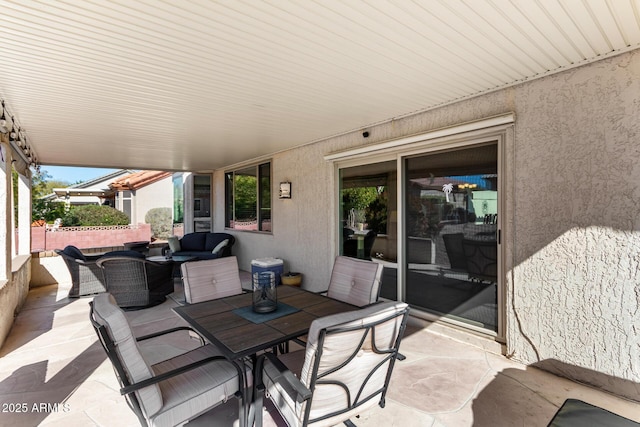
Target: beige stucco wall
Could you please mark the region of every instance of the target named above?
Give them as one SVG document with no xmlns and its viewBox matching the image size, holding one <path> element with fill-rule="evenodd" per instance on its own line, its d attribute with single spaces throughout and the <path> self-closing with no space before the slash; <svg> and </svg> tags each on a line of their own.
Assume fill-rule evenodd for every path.
<svg viewBox="0 0 640 427">
<path fill-rule="evenodd" d="M 145 186 L 135 191 L 135 201 L 133 224 L 145 223 L 145 216 L 148 211 L 153 208 L 170 208 L 173 213 L 173 193 L 172 176 L 168 177 Z"/>
<path fill-rule="evenodd" d="M 17 314 L 25 302 L 29 291 L 29 286 L 31 275 L 30 255 L 20 255 L 12 258 L 11 275 L 7 281 L 0 281 L 0 307 L 3 307 L 0 311 L 0 348 L 2 348 L 6 338 L 12 328 L 14 319 Z"/>
<path fill-rule="evenodd" d="M 285 259 L 285 268 L 304 272 L 304 286 L 319 291 L 327 286 L 335 252 L 334 187 L 333 166 L 322 159 L 327 153 L 379 142 L 514 111 L 515 127 L 507 133 L 505 210 L 503 214 L 506 275 L 506 343 L 508 356 L 529 364 L 534 364 L 639 400 L 640 389 L 640 184 L 640 51 L 635 51 L 444 107 L 370 128 L 371 137 L 364 139 L 359 131 L 273 155 L 273 189 L 281 181 L 292 181 L 292 200 L 273 200 L 273 234 L 234 232 L 238 240 L 234 249 L 242 268 L 249 269 L 251 259 L 273 255 Z M 214 173 L 215 207 L 214 229 L 224 230 L 224 171 Z"/>
</svg>

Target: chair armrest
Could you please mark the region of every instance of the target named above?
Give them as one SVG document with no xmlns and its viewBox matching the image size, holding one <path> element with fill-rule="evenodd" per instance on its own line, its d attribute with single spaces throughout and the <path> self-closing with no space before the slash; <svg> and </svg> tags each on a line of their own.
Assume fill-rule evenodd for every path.
<svg viewBox="0 0 640 427">
<path fill-rule="evenodd" d="M 222 360 L 231 363 L 223 356 L 212 356 L 164 373 L 130 385 L 122 388 L 120 390 L 121 395 L 129 394 L 140 389 L 168 379 L 204 365 L 212 362 Z"/>
<path fill-rule="evenodd" d="M 256 386 L 258 390 L 264 390 L 263 376 L 264 362 L 269 363 L 275 367 L 278 372 L 278 376 L 272 379 L 276 382 L 280 383 L 285 382 L 293 388 L 296 393 L 295 400 L 300 403 L 305 401 L 311 398 L 312 392 L 279 360 L 275 354 L 266 352 L 258 359 L 256 370 Z"/>
<path fill-rule="evenodd" d="M 180 327 L 176 327 L 150 334 L 142 336 L 136 338 L 136 341 L 141 341 L 165 335 L 171 333 L 185 330 L 190 331 L 197 333 L 193 328 L 186 326 L 178 326 Z"/>
<path fill-rule="evenodd" d="M 95 265 L 97 260 L 101 257 L 96 257 L 94 258 L 87 258 L 86 260 L 78 259 L 74 259 L 74 261 L 78 264 L 82 265 L 87 266 Z"/>
</svg>

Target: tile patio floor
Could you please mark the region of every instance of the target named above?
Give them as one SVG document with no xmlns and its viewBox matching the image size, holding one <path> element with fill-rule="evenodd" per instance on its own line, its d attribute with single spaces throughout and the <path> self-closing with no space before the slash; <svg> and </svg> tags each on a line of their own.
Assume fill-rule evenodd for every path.
<svg viewBox="0 0 640 427">
<path fill-rule="evenodd" d="M 451 427 L 545 426 L 565 399 L 570 397 L 584 400 L 640 422 L 640 405 L 511 361 L 425 329 L 409 328 L 400 349 L 407 359 L 396 364 L 385 409 L 377 408 L 354 420 L 358 426 Z M 88 298 L 67 300 L 68 285 L 61 284 L 37 288 L 31 291 L 0 353 L 0 426 L 137 426 L 137 419 L 119 394 L 116 378 L 88 320 Z M 154 308 L 128 313 L 136 334 L 140 335 L 178 325 L 182 321 L 170 310 L 176 303 L 169 298 L 165 303 Z M 154 362 L 195 346 L 197 341 L 179 334 L 168 341 L 144 344 L 143 351 Z M 189 426 L 225 426 L 237 424 L 237 401 L 231 401 L 191 422 Z M 27 413 L 15 413 L 16 404 L 26 404 Z"/>
</svg>

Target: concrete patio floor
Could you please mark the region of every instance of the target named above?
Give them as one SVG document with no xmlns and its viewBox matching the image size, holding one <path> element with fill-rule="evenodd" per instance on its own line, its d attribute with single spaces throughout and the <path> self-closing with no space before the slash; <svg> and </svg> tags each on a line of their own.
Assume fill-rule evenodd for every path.
<svg viewBox="0 0 640 427">
<path fill-rule="evenodd" d="M 515 362 L 425 329 L 410 327 L 400 348 L 407 359 L 396 364 L 384 410 L 378 407 L 354 420 L 358 426 L 399 426 L 406 427 L 443 426 L 454 427 L 545 426 L 566 398 L 578 398 L 640 422 L 640 404 L 626 400 Z M 90 298 L 70 300 L 65 297 L 70 285 L 61 284 L 36 288 L 31 291 L 0 353 L 0 426 L 139 426 L 137 419 L 118 392 L 118 385 L 112 368 L 104 353 L 88 320 Z M 158 307 L 127 313 L 137 336 L 182 324 L 180 319 L 171 311 L 176 302 L 170 299 Z M 186 334 L 172 334 L 170 339 L 145 343 L 142 348 L 153 364 L 197 345 L 197 341 L 189 338 Z M 237 401 L 230 401 L 191 422 L 190 426 L 218 426 L 237 425 Z M 266 425 L 278 425 L 277 421 L 267 419 Z"/>
</svg>

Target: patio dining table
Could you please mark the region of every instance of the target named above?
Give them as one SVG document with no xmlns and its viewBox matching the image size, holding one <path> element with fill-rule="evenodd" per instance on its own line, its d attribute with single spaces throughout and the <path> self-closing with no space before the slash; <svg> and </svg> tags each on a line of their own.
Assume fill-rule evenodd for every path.
<svg viewBox="0 0 640 427">
<path fill-rule="evenodd" d="M 199 303 L 172 308 L 175 312 L 208 341 L 216 345 L 227 359 L 241 367 L 240 372 L 245 372 L 243 366 L 245 357 L 254 357 L 258 352 L 272 348 L 308 333 L 311 324 L 315 319 L 329 315 L 359 309 L 359 307 L 296 287 L 284 286 L 277 286 L 278 309 L 270 313 L 256 313 L 252 311 L 253 297 L 252 292 Z M 246 425 L 249 418 L 248 406 L 248 378 L 241 378 L 242 392 L 245 404 L 245 413 L 240 425 Z"/>
</svg>

